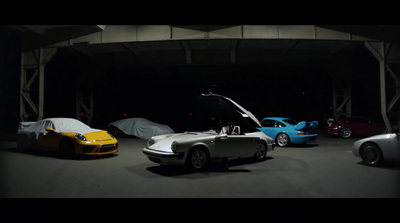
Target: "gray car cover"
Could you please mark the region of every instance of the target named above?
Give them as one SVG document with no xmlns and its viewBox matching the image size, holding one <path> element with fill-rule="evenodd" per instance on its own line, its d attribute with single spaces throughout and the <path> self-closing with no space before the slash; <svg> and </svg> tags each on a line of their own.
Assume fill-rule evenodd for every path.
<svg viewBox="0 0 400 223">
<path fill-rule="evenodd" d="M 98 129 L 94 129 L 78 120 L 70 118 L 49 118 L 34 122 L 19 122 L 19 127 L 17 133 L 17 149 L 23 151 L 28 148 L 32 147 L 38 139 L 47 134 L 46 127 L 51 127 L 54 131 L 58 133 L 67 132 L 75 132 L 83 134 L 92 132 L 97 131 L 101 131 Z"/>
<path fill-rule="evenodd" d="M 109 125 L 117 127 L 119 129 L 128 135 L 132 135 L 146 140 L 154 136 L 174 133 L 174 130 L 167 125 L 156 123 L 155 123 L 144 118 L 137 117 L 135 118 L 128 118 L 116 121 L 109 124 Z"/>
</svg>

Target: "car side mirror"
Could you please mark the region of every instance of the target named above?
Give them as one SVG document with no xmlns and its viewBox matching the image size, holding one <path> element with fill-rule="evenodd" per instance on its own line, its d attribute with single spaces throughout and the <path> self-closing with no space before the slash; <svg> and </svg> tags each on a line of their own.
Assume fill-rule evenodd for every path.
<svg viewBox="0 0 400 223">
<path fill-rule="evenodd" d="M 226 138 L 227 136 L 227 134 L 225 133 L 223 134 L 222 135 L 221 133 L 220 138 Z"/>
<path fill-rule="evenodd" d="M 50 127 L 46 127 L 46 129 L 44 130 L 51 132 L 49 131 L 53 131 L 55 130 Z"/>
</svg>

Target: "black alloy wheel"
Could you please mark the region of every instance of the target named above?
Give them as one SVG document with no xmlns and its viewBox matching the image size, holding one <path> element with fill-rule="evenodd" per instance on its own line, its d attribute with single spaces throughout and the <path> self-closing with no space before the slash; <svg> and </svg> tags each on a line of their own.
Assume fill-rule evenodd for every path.
<svg viewBox="0 0 400 223">
<path fill-rule="evenodd" d="M 198 147 L 197 148 L 193 148 L 188 155 L 186 162 L 186 164 L 188 167 L 189 168 L 196 171 L 201 171 L 205 169 L 208 165 L 210 160 L 210 157 L 208 153 L 204 148 Z"/>
<path fill-rule="evenodd" d="M 383 158 L 382 152 L 380 148 L 376 144 L 372 143 L 368 143 L 363 146 L 362 145 L 361 153 L 361 157 L 364 163 L 365 163 L 370 166 L 377 166 L 382 162 Z"/>
<path fill-rule="evenodd" d="M 341 137 L 347 139 L 348 137 L 349 139 L 352 133 L 351 129 L 346 127 L 345 127 L 341 129 L 340 134 Z"/>
<path fill-rule="evenodd" d="M 259 142 L 257 146 L 257 147 L 256 151 L 254 155 L 254 159 L 257 161 L 261 161 L 265 159 L 267 154 L 267 149 L 265 144 L 261 142 Z"/>
</svg>

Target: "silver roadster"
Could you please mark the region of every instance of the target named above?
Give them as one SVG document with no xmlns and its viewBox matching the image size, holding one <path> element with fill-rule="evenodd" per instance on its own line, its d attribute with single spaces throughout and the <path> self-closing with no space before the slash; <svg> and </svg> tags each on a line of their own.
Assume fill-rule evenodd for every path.
<svg viewBox="0 0 400 223">
<path fill-rule="evenodd" d="M 400 134 L 399 130 L 396 130 L 391 133 L 380 134 L 361 139 L 354 142 L 352 149 L 354 155 L 361 158 L 366 165 L 373 166 L 377 166 L 381 164 L 385 161 L 389 161 L 398 162 L 400 161 Z"/>
<path fill-rule="evenodd" d="M 211 161 L 216 159 L 227 160 L 242 158 L 254 158 L 256 161 L 265 160 L 268 152 L 274 150 L 275 145 L 273 139 L 256 128 L 262 126 L 254 115 L 229 98 L 215 94 L 202 94 L 201 99 L 207 103 L 207 107 L 218 110 L 222 121 L 220 121 L 221 127 L 215 130 L 178 133 L 162 135 L 152 137 L 147 141 L 147 145 L 142 151 L 148 157 L 150 161 L 164 165 L 182 165 L 197 171 L 203 170 L 209 165 Z M 224 119 L 235 120 L 235 125 L 232 132 L 229 132 L 227 127 L 222 125 Z"/>
</svg>

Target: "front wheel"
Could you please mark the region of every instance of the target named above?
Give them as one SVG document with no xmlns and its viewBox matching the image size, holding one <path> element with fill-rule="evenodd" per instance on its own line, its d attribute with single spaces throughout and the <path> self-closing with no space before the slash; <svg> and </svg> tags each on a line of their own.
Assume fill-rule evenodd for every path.
<svg viewBox="0 0 400 223">
<path fill-rule="evenodd" d="M 63 138 L 60 143 L 59 150 L 60 154 L 62 158 L 67 159 L 71 158 L 75 155 L 74 146 L 72 142 L 69 138 Z"/>
<path fill-rule="evenodd" d="M 188 155 L 186 162 L 187 167 L 193 170 L 200 171 L 205 169 L 209 163 L 210 157 L 207 151 L 203 148 L 193 148 Z"/>
<path fill-rule="evenodd" d="M 365 163 L 370 166 L 375 166 L 379 165 L 382 161 L 383 160 L 383 156 L 381 151 L 379 147 L 375 144 L 371 143 L 368 143 L 362 147 L 361 154 L 362 159 L 364 162 Z"/>
<path fill-rule="evenodd" d="M 284 133 L 279 133 L 276 140 L 278 145 L 282 147 L 285 147 L 286 146 L 290 143 L 290 139 L 288 135 Z"/>
<path fill-rule="evenodd" d="M 265 144 L 264 144 L 260 142 L 257 146 L 257 147 L 256 151 L 254 155 L 254 159 L 257 161 L 261 161 L 265 159 L 266 158 L 267 150 Z"/>
</svg>

